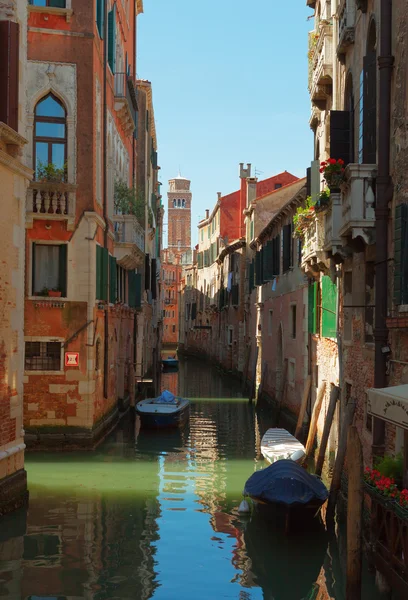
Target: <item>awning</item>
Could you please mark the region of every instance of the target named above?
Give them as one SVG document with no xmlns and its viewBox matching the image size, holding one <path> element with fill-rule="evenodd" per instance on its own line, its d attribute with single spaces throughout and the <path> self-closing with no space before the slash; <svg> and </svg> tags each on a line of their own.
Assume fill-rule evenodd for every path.
<svg viewBox="0 0 408 600">
<path fill-rule="evenodd" d="M 368 397 L 368 405 L 367 410 L 369 414 L 408 430 L 408 385 L 401 385 L 399 386 L 392 386 L 387 388 L 371 389 L 367 389 Z"/>
</svg>

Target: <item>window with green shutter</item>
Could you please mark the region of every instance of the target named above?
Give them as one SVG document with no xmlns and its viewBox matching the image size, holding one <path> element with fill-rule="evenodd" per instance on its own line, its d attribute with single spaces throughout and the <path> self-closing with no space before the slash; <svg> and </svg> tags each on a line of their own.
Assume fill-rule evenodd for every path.
<svg viewBox="0 0 408 600">
<path fill-rule="evenodd" d="M 249 293 L 251 293 L 255 286 L 255 263 L 253 259 L 249 265 Z"/>
<path fill-rule="evenodd" d="M 105 0 L 96 0 L 96 22 L 100 38 L 103 39 L 104 35 L 104 6 Z"/>
<path fill-rule="evenodd" d="M 114 4 L 112 10 L 108 14 L 108 63 L 110 67 L 113 74 L 115 74 L 116 70 L 116 4 Z"/>
<path fill-rule="evenodd" d="M 268 241 L 263 247 L 263 282 L 267 282 L 272 280 L 274 275 L 273 270 L 273 241 Z"/>
<path fill-rule="evenodd" d="M 273 276 L 275 277 L 280 275 L 280 264 L 281 248 L 280 235 L 278 235 L 272 240 L 273 246 L 273 251 L 272 249 L 273 257 L 273 261 L 272 259 L 273 267 Z"/>
<path fill-rule="evenodd" d="M 100 300 L 108 300 L 108 265 L 109 255 L 107 249 L 97 245 L 96 248 L 96 298 Z"/>
<path fill-rule="evenodd" d="M 256 252 L 255 259 L 255 286 L 259 286 L 263 284 L 263 250 L 261 249 L 261 250 Z"/>
<path fill-rule="evenodd" d="M 293 244 L 292 231 L 292 226 L 293 225 L 289 224 L 283 227 L 283 273 L 288 272 L 293 263 L 292 260 L 292 248 Z"/>
<path fill-rule="evenodd" d="M 317 282 L 313 282 L 308 289 L 308 332 L 312 334 L 317 334 L 317 292 L 318 286 Z"/>
<path fill-rule="evenodd" d="M 135 308 L 141 308 L 142 304 L 142 275 L 136 272 L 134 281 L 135 285 Z"/>
<path fill-rule="evenodd" d="M 113 304 L 117 301 L 117 270 L 116 265 L 117 261 L 115 257 L 109 255 L 109 282 L 110 280 L 109 289 L 109 302 Z"/>
<path fill-rule="evenodd" d="M 329 276 L 323 276 L 321 285 L 322 319 L 322 337 L 335 338 L 337 334 L 337 310 L 336 312 L 337 304 L 337 286 L 334 284 Z"/>
<path fill-rule="evenodd" d="M 408 204 L 401 204 L 396 207 L 395 213 L 394 258 L 394 300 L 396 304 L 401 305 L 408 304 Z"/>
</svg>

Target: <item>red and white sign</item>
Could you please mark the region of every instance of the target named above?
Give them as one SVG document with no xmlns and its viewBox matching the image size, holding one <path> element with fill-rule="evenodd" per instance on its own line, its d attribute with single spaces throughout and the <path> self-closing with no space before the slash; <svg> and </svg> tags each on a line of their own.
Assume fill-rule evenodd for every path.
<svg viewBox="0 0 408 600">
<path fill-rule="evenodd" d="M 77 352 L 66 352 L 65 355 L 65 366 L 70 367 L 78 367 L 79 365 L 79 353 Z"/>
</svg>

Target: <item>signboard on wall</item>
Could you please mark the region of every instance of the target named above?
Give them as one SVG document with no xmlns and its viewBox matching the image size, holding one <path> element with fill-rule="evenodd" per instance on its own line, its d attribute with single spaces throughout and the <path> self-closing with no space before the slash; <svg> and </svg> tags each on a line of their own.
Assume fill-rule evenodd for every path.
<svg viewBox="0 0 408 600">
<path fill-rule="evenodd" d="M 77 352 L 65 352 L 65 366 L 68 367 L 79 367 L 79 353 Z"/>
</svg>

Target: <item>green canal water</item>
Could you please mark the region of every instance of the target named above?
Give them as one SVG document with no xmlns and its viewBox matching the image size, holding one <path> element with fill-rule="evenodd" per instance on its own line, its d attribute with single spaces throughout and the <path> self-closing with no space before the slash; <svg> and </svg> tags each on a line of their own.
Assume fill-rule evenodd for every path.
<svg viewBox="0 0 408 600">
<path fill-rule="evenodd" d="M 28 511 L 18 511 L 0 524 L 0 599 L 109 600 L 182 600 L 186 599 L 297 600 L 314 598 L 313 590 L 321 589 L 319 599 L 331 598 L 344 599 L 341 565 L 344 554 L 341 543 L 328 547 L 323 532 L 286 537 L 282 532 L 255 519 L 241 521 L 237 511 L 245 481 L 254 471 L 266 467 L 258 448 L 261 436 L 271 424 L 267 411 L 258 411 L 241 397 L 239 384 L 195 358 L 181 362 L 179 373 L 164 374 L 162 386 L 192 399 L 190 422 L 181 432 L 143 432 L 133 414 L 124 418 L 120 426 L 94 453 L 27 454 L 30 501 Z M 371 577 L 365 572 L 364 599 L 376 600 L 377 596 Z"/>
</svg>

